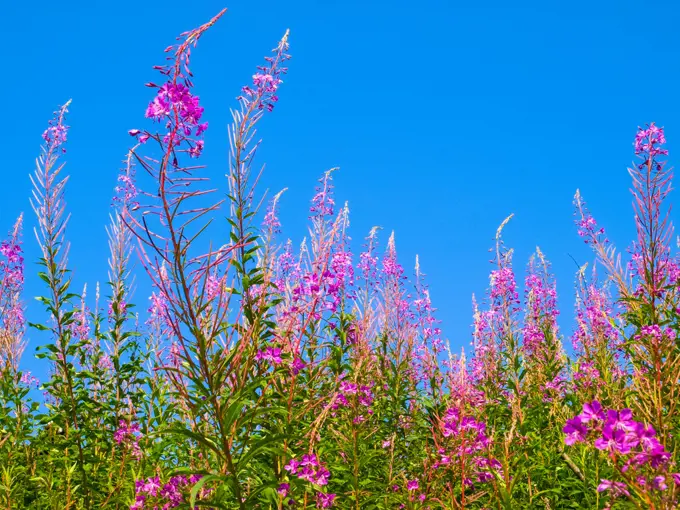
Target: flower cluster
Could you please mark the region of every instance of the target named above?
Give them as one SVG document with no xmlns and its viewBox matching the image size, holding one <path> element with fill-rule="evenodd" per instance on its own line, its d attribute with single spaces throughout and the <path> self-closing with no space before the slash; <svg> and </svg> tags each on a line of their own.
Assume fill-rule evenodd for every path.
<svg viewBox="0 0 680 510">
<path fill-rule="evenodd" d="M 572 337 L 572 347 L 580 354 L 590 357 L 591 353 L 604 346 L 614 352 L 618 341 L 618 331 L 614 328 L 609 320 L 612 310 L 608 297 L 604 290 L 596 287 L 593 283 L 584 285 L 582 291 L 578 297 L 576 305 L 576 314 L 577 328 Z M 605 346 L 597 345 L 604 341 Z"/>
<path fill-rule="evenodd" d="M 4 240 L 0 244 L 0 331 L 12 338 L 14 344 L 20 343 L 23 330 L 25 326 L 24 308 L 20 298 L 24 283 L 24 259 L 20 239 L 20 234 L 22 223 L 21 216 L 17 221 L 8 239 Z"/>
<path fill-rule="evenodd" d="M 563 429 L 566 445 L 572 445 L 586 441 L 597 449 L 607 453 L 615 464 L 625 483 L 603 479 L 598 488 L 599 492 L 610 491 L 612 497 L 628 495 L 630 486 L 652 487 L 656 490 L 665 490 L 667 473 L 670 466 L 671 455 L 659 440 L 653 427 L 634 420 L 631 409 L 613 410 L 605 410 L 597 400 L 584 404 L 580 414 L 567 421 Z M 669 475 L 674 479 L 680 479 L 678 475 Z"/>
<path fill-rule="evenodd" d="M 207 277 L 205 285 L 205 297 L 207 301 L 211 301 L 221 296 L 225 289 L 225 284 L 224 277 L 219 277 L 212 274 Z"/>
<path fill-rule="evenodd" d="M 177 507 L 186 502 L 185 493 L 203 477 L 200 475 L 191 475 L 188 477 L 183 475 L 179 475 L 170 478 L 167 482 L 163 484 L 158 476 L 135 481 L 135 502 L 130 506 L 130 510 L 141 510 L 148 509 L 161 510 L 166 510 Z M 199 497 L 204 498 L 210 493 L 210 489 L 202 489 Z"/>
<path fill-rule="evenodd" d="M 281 357 L 282 350 L 277 347 L 271 347 L 271 346 L 257 352 L 256 359 L 260 361 L 265 361 L 275 365 L 280 365 L 283 361 Z"/>
<path fill-rule="evenodd" d="M 158 89 L 156 97 L 152 100 L 147 108 L 146 117 L 150 118 L 156 121 L 161 121 L 173 115 L 178 117 L 179 125 L 187 136 L 191 135 L 194 128 L 196 131 L 196 135 L 200 136 L 207 127 L 207 123 L 200 124 L 200 120 L 205 109 L 200 106 L 198 97 L 193 95 L 185 84 L 177 83 L 173 83 L 169 81 Z"/>
<path fill-rule="evenodd" d="M 295 256 L 293 250 L 292 242 L 289 240 L 282 248 L 274 263 L 274 271 L 275 275 L 273 279 L 273 283 L 278 291 L 283 294 L 286 291 L 288 283 L 297 282 L 301 279 L 302 271 L 299 261 Z"/>
<path fill-rule="evenodd" d="M 309 210 L 313 218 L 322 218 L 325 216 L 333 216 L 334 212 L 335 201 L 333 195 L 332 173 L 330 171 L 325 173 L 323 177 L 319 181 L 320 184 L 316 187 L 316 193 L 312 200 L 312 204 Z"/>
<path fill-rule="evenodd" d="M 300 460 L 292 458 L 284 468 L 285 470 L 303 480 L 316 485 L 323 486 L 328 484 L 330 473 L 326 467 L 319 462 L 315 454 L 307 454 L 302 456 Z"/>
<path fill-rule="evenodd" d="M 490 444 L 490 439 L 486 433 L 486 423 L 475 420 L 472 416 L 463 414 L 459 408 L 452 407 L 448 409 L 441 420 L 439 430 L 443 438 L 438 449 L 439 459 L 435 464 L 434 468 L 460 469 L 459 475 L 464 486 L 473 487 L 475 482 L 486 483 L 493 479 L 493 471 L 501 469 L 499 461 L 487 455 Z"/>
<path fill-rule="evenodd" d="M 659 128 L 653 122 L 644 129 L 639 127 L 635 137 L 634 146 L 636 155 L 646 153 L 651 157 L 659 155 L 668 155 L 668 150 L 661 148 L 662 145 L 666 143 L 666 140 L 663 128 Z"/>
<path fill-rule="evenodd" d="M 327 485 L 330 477 L 330 471 L 320 462 L 315 454 L 307 454 L 302 456 L 299 460 L 293 458 L 283 467 L 289 474 L 312 484 L 319 486 L 323 486 Z M 316 496 L 316 504 L 317 508 L 328 508 L 332 507 L 336 494 L 317 491 Z M 278 493 L 284 497 L 288 495 L 290 488 L 290 484 L 284 483 L 278 487 Z M 289 499 L 289 504 L 294 504 L 294 499 Z"/>
<path fill-rule="evenodd" d="M 248 105 L 254 105 L 260 110 L 265 110 L 272 111 L 279 98 L 276 94 L 279 86 L 283 83 L 281 76 L 287 73 L 288 69 L 280 66 L 285 62 L 291 58 L 286 52 L 288 48 L 287 37 L 287 32 L 280 44 L 273 51 L 274 57 L 265 57 L 266 65 L 257 67 L 258 71 L 252 78 L 253 85 L 242 87 L 242 95 L 238 98 Z"/>
<path fill-rule="evenodd" d="M 598 226 L 596 221 L 592 215 L 588 214 L 577 221 L 578 231 L 578 235 L 585 238 L 586 245 L 590 242 L 588 238 L 592 237 L 606 234 L 604 228 Z"/>
<path fill-rule="evenodd" d="M 634 336 L 634 340 L 640 340 L 644 338 L 657 348 L 661 347 L 662 344 L 666 342 L 674 343 L 676 339 L 676 333 L 674 329 L 667 327 L 662 329 L 659 325 L 654 324 L 654 325 L 643 326 L 640 331 L 640 333 Z"/>
<path fill-rule="evenodd" d="M 177 146 L 184 140 L 190 141 L 192 136 L 200 137 L 208 126 L 207 122 L 200 123 L 204 109 L 199 103 L 199 97 L 192 94 L 187 84 L 169 81 L 158 88 L 157 94 L 147 107 L 145 116 L 159 122 L 166 121 L 166 128 L 170 131 L 164 136 L 163 143 Z M 204 147 L 203 139 L 192 140 L 188 152 L 191 157 L 199 157 Z M 144 134 L 137 130 L 132 130 L 128 133 L 133 136 L 140 136 L 140 142 L 146 140 L 141 138 Z M 149 85 L 156 87 L 153 83 Z"/>
<path fill-rule="evenodd" d="M 113 318 L 117 314 L 123 315 L 123 316 L 127 313 L 128 309 L 128 304 L 124 301 L 117 303 L 113 300 L 109 300 L 107 303 L 107 314 L 109 318 Z"/>
<path fill-rule="evenodd" d="M 490 275 L 491 297 L 493 300 L 507 295 L 511 300 L 517 300 L 518 296 L 515 278 L 513 270 L 509 267 L 504 267 L 500 269 L 492 271 Z"/>
<path fill-rule="evenodd" d="M 576 370 L 574 370 L 572 378 L 575 386 L 580 389 L 587 390 L 602 384 L 599 371 L 595 366 L 593 362 L 582 361 L 576 366 Z"/>
<path fill-rule="evenodd" d="M 316 497 L 316 508 L 332 508 L 333 504 L 337 494 L 329 493 L 317 492 Z"/>
<path fill-rule="evenodd" d="M 121 173 L 118 177 L 119 184 L 115 188 L 115 193 L 114 202 L 129 206 L 135 204 L 135 200 L 139 193 L 134 180 L 134 175 L 127 173 Z"/>
<path fill-rule="evenodd" d="M 353 423 L 358 424 L 363 423 L 366 419 L 364 412 L 371 416 L 373 413 L 372 406 L 374 398 L 373 392 L 370 386 L 364 385 L 358 385 L 354 383 L 346 381 L 342 381 L 339 386 L 338 391 L 335 395 L 333 400 L 332 409 L 336 410 L 340 408 L 346 408 L 353 407 L 356 415 L 353 418 Z"/>
<path fill-rule="evenodd" d="M 149 316 L 148 323 L 157 322 L 164 325 L 168 325 L 169 321 L 169 310 L 167 298 L 165 297 L 163 292 L 153 292 L 149 298 L 151 303 L 148 309 Z"/>
<path fill-rule="evenodd" d="M 140 432 L 139 424 L 135 423 L 130 423 L 125 420 L 120 420 L 118 429 L 113 433 L 113 438 L 116 443 L 125 447 L 131 454 L 134 458 L 139 459 L 142 457 L 143 453 L 139 446 Z"/>
<path fill-rule="evenodd" d="M 49 144 L 61 145 L 65 143 L 67 138 L 67 127 L 62 125 L 55 125 L 49 127 L 42 135 L 44 140 Z"/>
<path fill-rule="evenodd" d="M 528 356 L 539 354 L 545 341 L 545 334 L 547 330 L 554 330 L 556 326 L 556 320 L 558 315 L 556 290 L 553 282 L 549 282 L 532 271 L 525 278 L 526 308 L 526 317 L 523 332 L 523 346 Z"/>
<path fill-rule="evenodd" d="M 114 369 L 113 359 L 112 361 L 111 356 L 107 354 L 103 354 L 99 359 L 97 364 L 98 368 L 104 371 L 110 371 Z"/>
<path fill-rule="evenodd" d="M 281 224 L 277 214 L 277 206 L 279 194 L 268 204 L 262 225 L 267 229 L 273 234 L 280 233 Z"/>
<path fill-rule="evenodd" d="M 38 388 L 40 383 L 38 379 L 32 375 L 30 371 L 28 371 L 21 374 L 20 380 L 21 384 L 23 384 L 27 386 L 32 386 L 34 385 L 37 389 Z"/>
<path fill-rule="evenodd" d="M 11 288 L 20 288 L 24 281 L 23 267 L 24 261 L 22 248 L 18 240 L 14 238 L 7 240 L 3 240 L 0 244 L 0 253 L 4 258 L 4 260 L 0 259 L 0 271 L 3 275 L 5 285 Z"/>
<path fill-rule="evenodd" d="M 392 246 L 389 246 L 382 260 L 382 274 L 388 279 L 400 280 L 405 278 L 403 266 L 398 262 L 396 254 Z"/>
<path fill-rule="evenodd" d="M 160 86 L 153 83 L 147 83 L 148 87 L 157 89 L 155 97 L 151 101 L 146 109 L 145 116 L 157 122 L 165 123 L 166 132 L 161 140 L 166 152 L 173 151 L 184 142 L 187 147 L 182 150 L 195 159 L 200 156 L 204 147 L 204 140 L 200 138 L 208 127 L 208 122 L 201 122 L 204 110 L 200 104 L 199 97 L 190 92 L 193 85 L 191 78 L 192 74 L 189 68 L 191 50 L 190 45 L 195 45 L 201 34 L 211 26 L 219 17 L 219 15 L 210 22 L 195 30 L 185 34 L 186 38 L 181 45 L 167 47 L 166 52 L 172 54 L 166 58 L 172 61 L 174 65 L 154 66 L 165 78 L 166 82 Z M 128 132 L 131 136 L 136 137 L 140 143 L 145 143 L 152 135 L 137 129 L 133 129 Z M 175 167 L 179 166 L 177 158 L 173 157 L 172 163 Z M 154 136 L 160 143 L 160 137 Z"/>
<path fill-rule="evenodd" d="M 89 318 L 89 310 L 84 306 L 73 315 L 73 321 L 68 327 L 73 338 L 83 341 L 87 341 L 90 336 L 91 330 Z"/>
<path fill-rule="evenodd" d="M 377 276 L 378 257 L 374 255 L 372 250 L 370 251 L 365 251 L 360 254 L 360 260 L 356 267 L 360 271 L 363 278 L 369 282 L 369 285 L 374 284 L 375 280 Z"/>
<path fill-rule="evenodd" d="M 344 251 L 340 251 L 332 255 L 329 267 L 307 272 L 302 276 L 300 281 L 293 289 L 293 299 L 296 304 L 307 297 L 323 302 L 323 309 L 335 313 L 343 299 L 344 293 L 353 283 L 354 270 L 351 260 L 351 253 Z"/>
</svg>

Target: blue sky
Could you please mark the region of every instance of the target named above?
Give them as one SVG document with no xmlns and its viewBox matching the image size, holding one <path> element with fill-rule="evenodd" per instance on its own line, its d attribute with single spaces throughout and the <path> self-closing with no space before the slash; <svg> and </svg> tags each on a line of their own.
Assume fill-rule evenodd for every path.
<svg viewBox="0 0 680 510">
<path fill-rule="evenodd" d="M 571 256 L 583 263 L 593 258 L 576 234 L 570 201 L 579 187 L 595 216 L 622 249 L 634 236 L 627 167 L 633 159 L 632 142 L 636 127 L 652 120 L 666 127 L 672 164 L 680 131 L 677 58 L 680 42 L 676 36 L 680 7 L 674 2 L 656 2 L 645 9 L 637 1 L 502 1 L 468 2 L 424 0 L 417 2 L 370 0 L 192 2 L 117 2 L 113 1 L 7 2 L 0 15 L 3 38 L 1 91 L 5 121 L 0 124 L 0 137 L 4 151 L 0 231 L 8 230 L 19 211 L 26 211 L 27 301 L 42 291 L 34 276 L 37 251 L 30 231 L 34 224 L 28 203 L 31 173 L 46 123 L 55 107 L 72 97 L 67 171 L 72 176 L 68 196 L 73 217 L 69 231 L 76 284 L 106 280 L 106 240 L 104 228 L 118 168 L 131 141 L 126 130 L 147 125 L 143 113 L 152 93 L 143 83 L 157 79 L 151 65 L 163 63 L 163 50 L 180 33 L 201 24 L 226 5 L 230 11 L 202 40 L 192 59 L 196 86 L 210 122 L 204 160 L 218 185 L 226 187 L 226 128 L 236 95 L 265 55 L 289 27 L 292 59 L 279 105 L 259 129 L 264 141 L 259 161 L 267 164 L 262 186 L 275 192 L 286 186 L 281 215 L 286 235 L 298 240 L 305 234 L 307 209 L 317 179 L 328 167 L 342 167 L 335 175 L 338 202 L 350 201 L 353 239 L 362 239 L 374 224 L 383 227 L 382 241 L 395 229 L 400 260 L 410 270 L 418 253 L 445 331 L 455 349 L 470 343 L 471 293 L 483 294 L 488 282 L 489 252 L 497 226 L 510 212 L 516 215 L 506 231 L 506 244 L 515 248 L 515 264 L 520 273 L 537 244 L 554 264 L 565 332 L 570 335 L 575 265 Z M 30 368 L 37 335 L 31 331 L 26 363 Z M 138 294 L 136 302 L 146 308 L 146 295 Z"/>
</svg>

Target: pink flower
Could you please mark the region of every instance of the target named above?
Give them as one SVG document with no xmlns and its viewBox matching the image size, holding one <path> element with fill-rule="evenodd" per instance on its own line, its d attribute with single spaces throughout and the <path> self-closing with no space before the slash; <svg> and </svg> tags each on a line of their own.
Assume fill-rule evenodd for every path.
<svg viewBox="0 0 680 510">
<path fill-rule="evenodd" d="M 659 128 L 653 122 L 647 125 L 647 129 L 643 129 L 638 126 L 638 131 L 635 137 L 634 145 L 636 154 L 647 153 L 650 157 L 654 157 L 658 155 L 667 155 L 668 153 L 667 149 L 662 149 L 661 146 L 666 143 L 666 140 L 663 128 Z"/>
<path fill-rule="evenodd" d="M 32 376 L 30 371 L 29 371 L 22 373 L 20 380 L 21 383 L 26 385 L 29 386 L 35 384 L 36 388 L 37 388 L 39 384 L 39 380 L 36 378 Z"/>
<path fill-rule="evenodd" d="M 55 146 L 59 146 L 65 143 L 67 138 L 68 127 L 58 123 L 47 128 L 43 134 L 43 139 L 49 144 L 54 144 Z"/>
<path fill-rule="evenodd" d="M 588 430 L 583 420 L 579 415 L 577 417 L 567 420 L 566 424 L 562 431 L 566 434 L 565 441 L 566 445 L 572 445 L 578 442 L 584 442 L 587 435 Z"/>
<path fill-rule="evenodd" d="M 330 472 L 324 467 L 320 467 L 315 473 L 313 481 L 315 484 L 320 486 L 327 485 L 330 476 Z"/>
<path fill-rule="evenodd" d="M 665 477 L 661 475 L 657 476 L 653 479 L 653 485 L 655 489 L 660 491 L 664 491 L 668 488 Z"/>
<path fill-rule="evenodd" d="M 281 76 L 287 73 L 287 68 L 280 65 L 290 59 L 289 55 L 285 53 L 288 49 L 287 34 L 280 43 L 273 51 L 276 56 L 264 58 L 269 64 L 266 66 L 259 66 L 257 73 L 252 76 L 253 84 L 254 88 L 247 86 L 242 87 L 242 95 L 238 98 L 247 105 L 255 104 L 259 110 L 263 110 L 272 111 L 279 98 L 276 94 L 278 88 L 282 82 Z"/>
<path fill-rule="evenodd" d="M 258 352 L 256 356 L 256 360 L 262 360 L 267 361 L 276 365 L 281 364 L 282 362 L 281 354 L 282 352 L 280 348 L 268 347 L 267 348 Z"/>
<path fill-rule="evenodd" d="M 197 140 L 194 145 L 190 148 L 188 152 L 189 156 L 193 158 L 197 158 L 200 157 L 204 147 L 204 141 L 202 140 Z"/>
<path fill-rule="evenodd" d="M 142 486 L 142 490 L 148 494 L 152 496 L 157 496 L 161 488 L 160 479 L 157 475 L 156 477 L 150 478 L 147 479 Z"/>
<path fill-rule="evenodd" d="M 358 390 L 358 386 L 356 384 L 344 381 L 339 384 L 339 389 L 343 394 L 348 395 L 356 394 Z"/>
<path fill-rule="evenodd" d="M 295 357 L 292 363 L 291 364 L 291 368 L 294 375 L 297 375 L 301 370 L 305 368 L 306 364 L 299 357 Z"/>
<path fill-rule="evenodd" d="M 579 416 L 581 420 L 585 423 L 595 420 L 604 420 L 605 416 L 606 416 L 601 404 L 597 401 L 592 401 L 594 402 L 584 404 L 582 413 Z"/>
<path fill-rule="evenodd" d="M 305 467 L 309 466 L 310 467 L 315 467 L 319 466 L 318 459 L 317 461 L 316 455 L 312 454 L 305 454 L 307 455 L 303 455 L 301 460 L 300 465 Z"/>
<path fill-rule="evenodd" d="M 609 491 L 613 497 L 622 495 L 629 496 L 630 494 L 627 488 L 626 484 L 619 482 L 614 482 L 603 478 L 598 486 L 596 491 L 601 492 Z"/>
<path fill-rule="evenodd" d="M 316 508 L 332 508 L 334 500 L 336 496 L 335 494 L 327 494 L 319 492 L 316 496 Z"/>
<path fill-rule="evenodd" d="M 284 466 L 285 470 L 292 474 L 296 474 L 300 465 L 300 462 L 295 459 L 291 459 L 288 464 Z"/>
</svg>

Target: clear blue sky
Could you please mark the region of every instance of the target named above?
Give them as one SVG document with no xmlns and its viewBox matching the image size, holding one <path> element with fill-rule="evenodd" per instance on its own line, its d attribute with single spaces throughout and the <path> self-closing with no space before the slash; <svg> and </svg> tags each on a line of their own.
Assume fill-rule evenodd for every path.
<svg viewBox="0 0 680 510">
<path fill-rule="evenodd" d="M 47 121 L 55 107 L 72 97 L 67 172 L 72 175 L 68 196 L 73 217 L 69 231 L 77 285 L 106 280 L 106 241 L 104 228 L 117 171 L 131 141 L 126 130 L 147 125 L 142 117 L 152 92 L 142 84 L 157 77 L 151 65 L 163 63 L 163 50 L 180 33 L 204 22 L 226 5 L 230 12 L 202 40 L 193 57 L 196 85 L 210 123 L 204 159 L 218 184 L 225 187 L 227 110 L 262 58 L 289 27 L 292 59 L 278 109 L 261 125 L 264 144 L 259 160 L 268 164 L 262 185 L 274 191 L 289 187 L 281 205 L 285 233 L 298 240 L 304 235 L 308 203 L 317 179 L 328 167 L 342 167 L 336 175 L 338 201 L 350 201 L 353 239 L 362 239 L 373 225 L 383 226 L 383 242 L 394 229 L 401 260 L 409 271 L 418 252 L 445 330 L 456 349 L 470 342 L 471 293 L 483 294 L 488 282 L 488 252 L 497 226 L 510 213 L 517 214 L 506 231 L 507 244 L 516 248 L 515 266 L 521 273 L 536 244 L 552 262 L 557 276 L 565 333 L 570 334 L 575 266 L 570 254 L 583 263 L 592 259 L 573 227 L 571 199 L 579 187 L 593 212 L 622 249 L 634 233 L 626 167 L 633 159 L 632 142 L 636 127 L 652 120 L 666 127 L 672 163 L 680 134 L 678 61 L 680 8 L 677 2 L 601 1 L 501 1 L 471 2 L 423 0 L 416 2 L 369 0 L 269 1 L 121 2 L 36 0 L 31 2 L 5 2 L 0 12 L 2 78 L 0 86 L 5 121 L 0 124 L 3 158 L 0 230 L 6 231 L 19 211 L 27 212 L 28 301 L 39 292 L 33 262 L 38 256 L 30 230 L 34 223 L 28 204 L 29 178 Z M 135 302 L 146 308 L 146 295 L 139 294 Z"/>
</svg>

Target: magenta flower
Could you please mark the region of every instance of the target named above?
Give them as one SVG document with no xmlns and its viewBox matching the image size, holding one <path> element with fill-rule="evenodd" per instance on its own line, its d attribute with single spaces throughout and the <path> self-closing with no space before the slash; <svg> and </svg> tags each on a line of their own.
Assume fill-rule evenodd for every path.
<svg viewBox="0 0 680 510">
<path fill-rule="evenodd" d="M 358 390 L 358 386 L 356 384 L 344 381 L 339 384 L 339 389 L 343 394 L 348 395 L 356 394 Z"/>
<path fill-rule="evenodd" d="M 169 323 L 169 308 L 167 299 L 162 292 L 157 293 L 153 292 L 149 298 L 151 303 L 148 309 L 149 316 L 149 322 L 158 321 L 166 325 Z"/>
<path fill-rule="evenodd" d="M 601 492 L 609 491 L 613 497 L 624 495 L 626 496 L 630 496 L 630 494 L 625 483 L 610 481 L 611 480 L 602 479 L 600 484 L 598 486 L 596 491 Z"/>
<path fill-rule="evenodd" d="M 148 478 L 142 485 L 142 491 L 152 496 L 157 496 L 161 488 L 160 482 L 160 478 L 157 476 L 152 478 Z"/>
<path fill-rule="evenodd" d="M 648 125 L 646 130 L 639 127 L 635 137 L 634 145 L 636 154 L 648 153 L 650 157 L 654 157 L 658 155 L 667 155 L 669 151 L 661 148 L 661 145 L 665 144 L 666 140 L 663 128 L 658 128 L 653 122 Z"/>
<path fill-rule="evenodd" d="M 178 475 L 170 478 L 167 483 L 161 484 L 160 477 L 150 478 L 146 480 L 136 480 L 135 485 L 135 502 L 130 507 L 131 510 L 140 510 L 148 508 L 167 510 L 174 508 L 186 503 L 185 494 L 189 487 L 199 481 L 203 476 L 199 474 L 192 474 L 188 478 L 184 475 Z M 202 489 L 199 493 L 199 497 L 204 497 L 211 492 L 211 489 Z"/>
<path fill-rule="evenodd" d="M 298 479 L 299 478 L 305 481 L 312 483 L 314 482 L 315 473 L 314 469 L 308 466 L 305 466 L 297 472 Z"/>
<path fill-rule="evenodd" d="M 603 409 L 601 404 L 597 401 L 593 401 L 592 403 L 584 403 L 582 412 L 579 416 L 581 420 L 585 423 L 598 420 L 604 420 L 606 415 Z"/>
<path fill-rule="evenodd" d="M 248 106 L 252 104 L 260 110 L 272 111 L 279 98 L 276 94 L 279 87 L 283 82 L 281 76 L 287 73 L 287 68 L 280 66 L 285 62 L 291 58 L 286 52 L 288 48 L 288 32 L 279 44 L 273 51 L 276 55 L 273 57 L 265 57 L 266 66 L 258 66 L 258 72 L 252 76 L 253 83 L 253 87 L 245 86 L 242 89 L 242 95 L 238 98 Z"/>
<path fill-rule="evenodd" d="M 133 137 L 136 137 L 139 142 L 143 144 L 150 138 L 150 134 L 146 132 L 143 132 L 138 129 L 132 129 L 128 131 L 128 134 Z"/>
<path fill-rule="evenodd" d="M 192 129 L 198 127 L 199 122 L 204 110 L 199 104 L 199 98 L 192 95 L 187 86 L 181 83 L 173 83 L 169 81 L 159 88 L 156 96 L 150 103 L 146 112 L 146 116 L 157 121 L 161 121 L 172 114 L 177 116 L 186 135 L 191 135 Z M 201 132 L 205 130 L 203 127 Z"/>
<path fill-rule="evenodd" d="M 314 475 L 313 481 L 316 485 L 323 486 L 328 484 L 329 476 L 330 478 L 330 472 L 324 467 L 320 467 Z"/>
<path fill-rule="evenodd" d="M 621 411 L 609 410 L 607 411 L 607 415 L 605 427 L 610 427 L 614 429 L 626 431 L 632 431 L 636 429 L 637 423 L 632 418 L 632 411 L 629 409 L 622 409 Z"/>
<path fill-rule="evenodd" d="M 59 146 L 65 143 L 67 138 L 68 127 L 61 124 L 55 124 L 47 128 L 43 134 L 43 138 L 48 144 L 52 145 Z"/>
<path fill-rule="evenodd" d="M 283 360 L 282 361 L 281 354 L 282 352 L 280 348 L 268 347 L 266 349 L 259 351 L 256 355 L 256 360 L 262 360 L 267 361 L 275 365 L 281 364 Z"/>
<path fill-rule="evenodd" d="M 280 233 L 280 229 L 281 225 L 280 221 L 277 215 L 277 201 L 278 195 L 269 203 L 263 222 L 263 226 L 267 228 L 272 234 L 276 233 Z"/>
<path fill-rule="evenodd" d="M 654 478 L 652 482 L 653 486 L 656 490 L 663 491 L 665 491 L 668 487 L 666 483 L 666 479 L 663 475 L 659 475 Z"/>
<path fill-rule="evenodd" d="M 314 468 L 319 466 L 318 459 L 317 461 L 316 455 L 312 454 L 307 454 L 302 456 L 300 463 L 301 466 L 306 467 L 310 467 Z"/>
<path fill-rule="evenodd" d="M 567 421 L 562 431 L 566 434 L 565 440 L 565 444 L 572 445 L 576 443 L 585 441 L 588 431 L 588 429 L 583 421 L 582 417 L 578 416 Z"/>
<path fill-rule="evenodd" d="M 300 371 L 305 368 L 306 364 L 303 362 L 301 358 L 297 357 L 296 356 L 291 364 L 291 368 L 294 375 L 298 375 Z"/>
<path fill-rule="evenodd" d="M 327 494 L 319 492 L 316 496 L 316 508 L 332 508 L 336 495 L 334 494 Z"/>
<path fill-rule="evenodd" d="M 204 141 L 202 140 L 196 140 L 190 147 L 188 151 L 189 156 L 193 158 L 197 158 L 200 157 L 204 147 Z"/>
<path fill-rule="evenodd" d="M 513 270 L 509 267 L 505 267 L 498 270 L 492 271 L 490 275 L 491 297 L 494 299 L 503 296 L 510 296 L 514 299 L 517 299 L 516 284 Z"/>
<path fill-rule="evenodd" d="M 26 385 L 28 386 L 35 385 L 37 389 L 39 385 L 39 380 L 36 378 L 32 376 L 30 371 L 29 371 L 22 373 L 20 380 L 21 383 Z"/>
<path fill-rule="evenodd" d="M 295 459 L 291 459 L 288 464 L 285 465 L 284 468 L 287 471 L 292 474 L 296 474 L 300 466 L 300 462 Z"/>
<path fill-rule="evenodd" d="M 319 180 L 320 184 L 316 189 L 316 194 L 312 199 L 312 204 L 309 210 L 312 215 L 311 218 L 322 218 L 326 216 L 332 216 L 334 213 L 334 207 L 335 203 L 333 195 L 332 173 L 329 171 L 324 174 L 324 177 Z"/>
<path fill-rule="evenodd" d="M 595 440 L 594 445 L 598 449 L 623 454 L 627 454 L 640 443 L 636 435 L 628 433 L 623 430 L 605 426 L 602 433 L 602 437 Z"/>
<path fill-rule="evenodd" d="M 407 490 L 409 491 L 413 491 L 419 489 L 419 483 L 417 479 L 412 479 L 414 480 L 409 480 L 407 483 Z"/>
<path fill-rule="evenodd" d="M 652 448 L 646 449 L 648 450 L 635 456 L 634 461 L 635 462 L 640 465 L 647 463 L 654 469 L 657 469 L 661 466 L 666 464 L 670 460 L 671 456 L 660 443 L 656 439 L 656 446 Z"/>
</svg>

